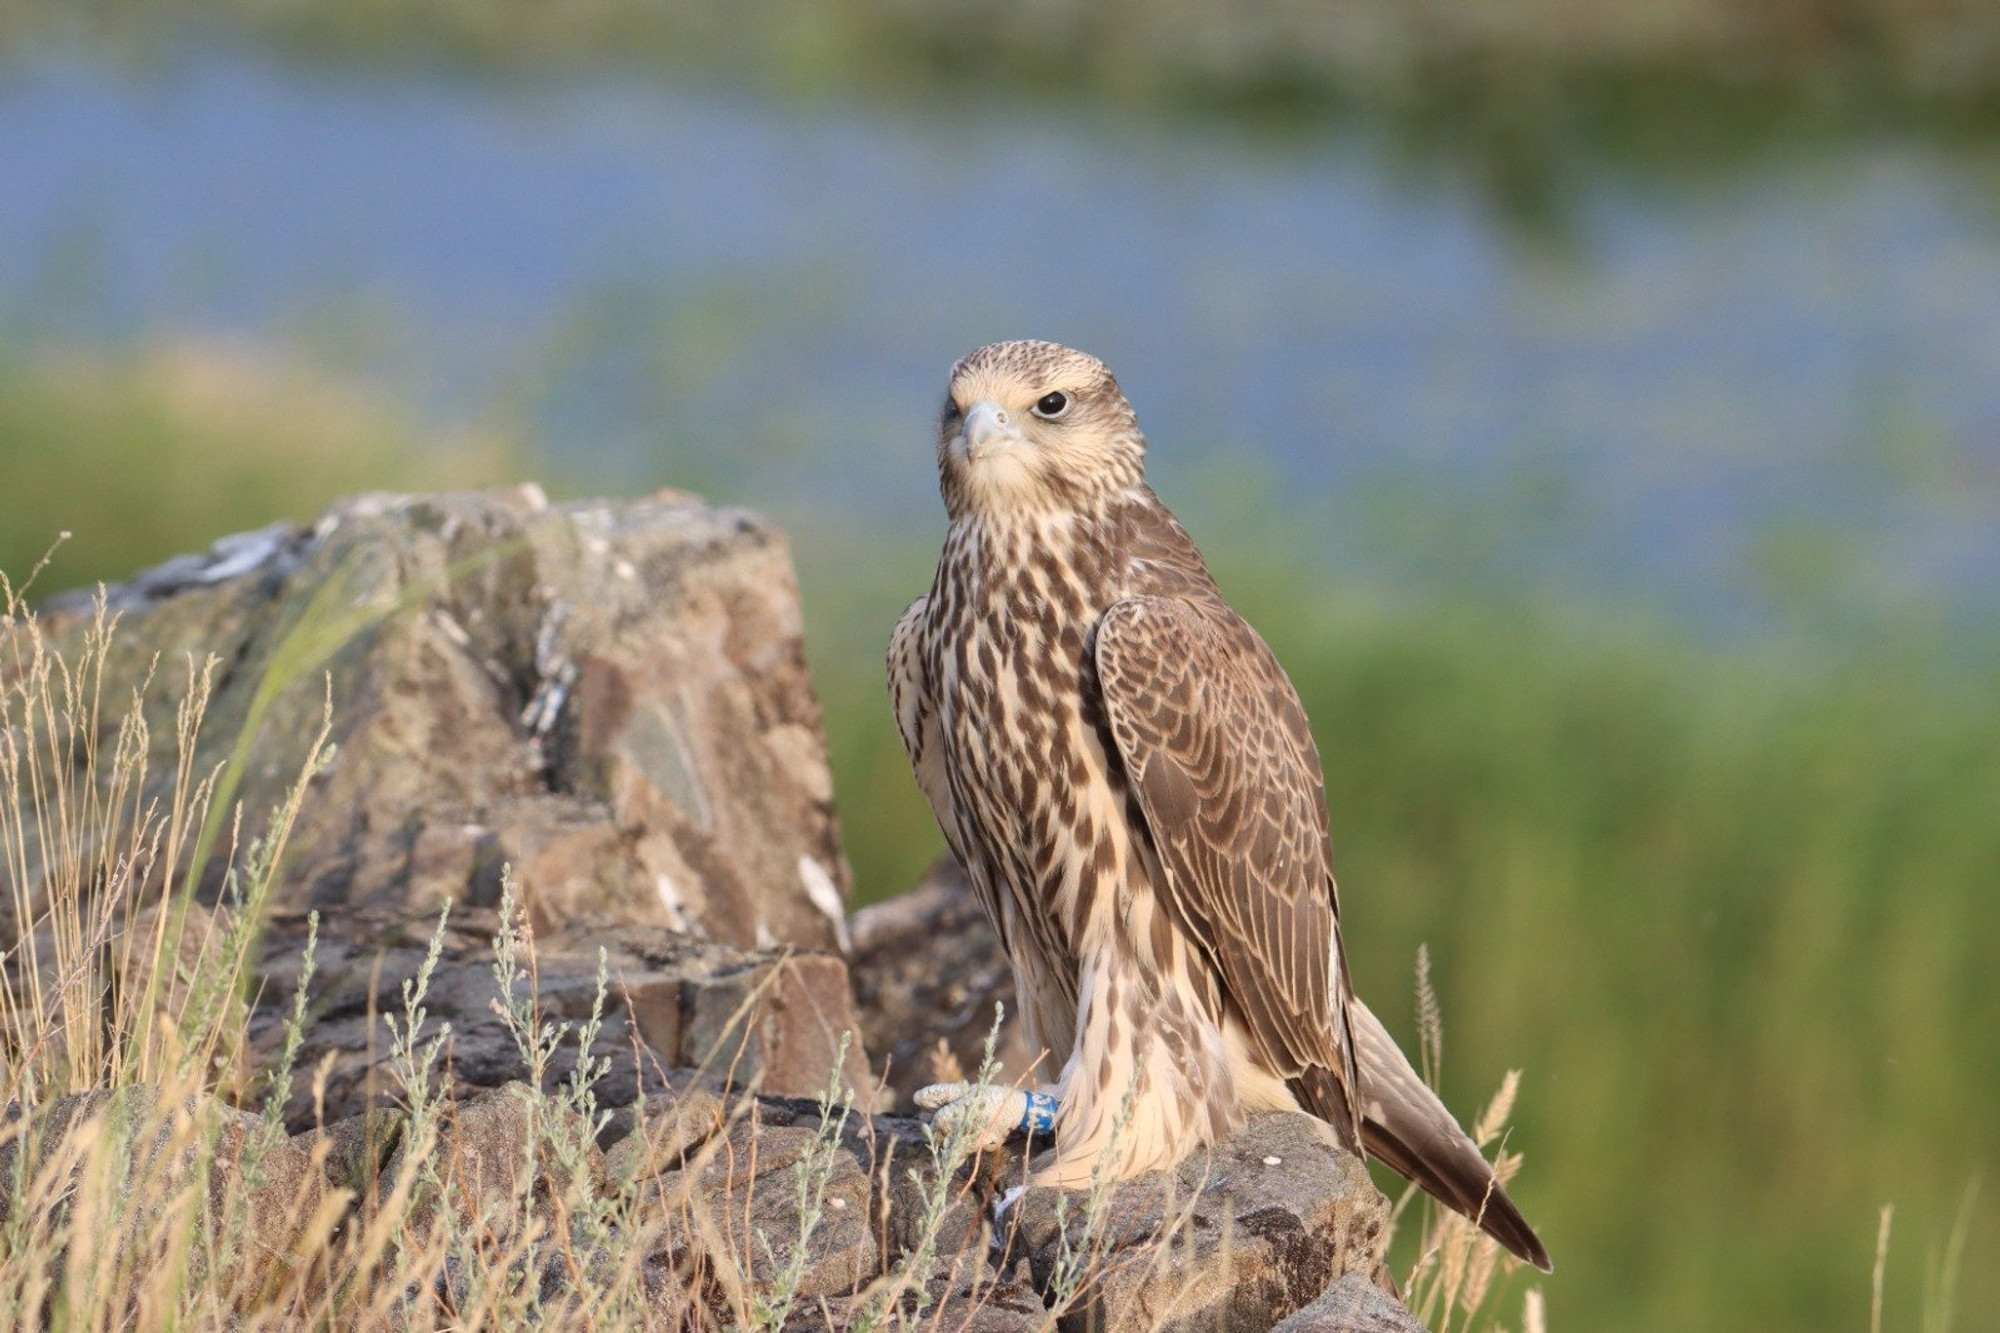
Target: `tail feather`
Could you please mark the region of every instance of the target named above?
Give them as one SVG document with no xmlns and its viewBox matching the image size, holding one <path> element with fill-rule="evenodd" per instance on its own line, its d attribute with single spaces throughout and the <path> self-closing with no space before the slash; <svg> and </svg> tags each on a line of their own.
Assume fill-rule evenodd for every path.
<svg viewBox="0 0 2000 1333">
<path fill-rule="evenodd" d="M 1513 1255 L 1544 1271 L 1553 1271 L 1548 1255 L 1535 1232 L 1495 1178 L 1490 1164 L 1431 1089 L 1423 1082 L 1377 1018 L 1357 999 L 1348 1004 L 1361 1092 L 1362 1141 L 1368 1155 L 1376 1157 L 1450 1207 L 1473 1220 Z M 1329 1071 L 1309 1070 L 1307 1075 L 1326 1074 L 1325 1080 L 1302 1077 L 1297 1084 L 1309 1109 L 1329 1119 L 1318 1103 L 1329 1102 L 1329 1110 L 1347 1111 L 1346 1090 L 1318 1085 L 1337 1082 Z"/>
</svg>

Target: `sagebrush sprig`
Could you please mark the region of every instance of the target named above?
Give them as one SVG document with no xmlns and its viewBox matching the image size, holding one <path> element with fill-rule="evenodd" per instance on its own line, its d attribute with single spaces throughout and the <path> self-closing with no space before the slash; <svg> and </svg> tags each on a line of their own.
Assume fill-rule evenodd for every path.
<svg viewBox="0 0 2000 1333">
<path fill-rule="evenodd" d="M 851 1097 L 842 1094 L 842 1077 L 852 1034 L 843 1031 L 828 1082 L 819 1099 L 816 1134 L 793 1170 L 798 1226 L 785 1261 L 753 1308 L 758 1327 L 777 1333 L 791 1314 L 811 1256 L 810 1244 L 824 1214 L 828 1188 L 838 1166 L 841 1141 L 853 1109 Z M 771 1239 L 760 1231 L 755 1238 L 770 1259 L 776 1259 L 779 1252 Z"/>
<path fill-rule="evenodd" d="M 1117 1182 L 1111 1168 L 1136 1109 L 1138 1093 L 1146 1072 L 1143 1052 L 1137 1058 L 1113 1121 L 1109 1137 L 1093 1161 L 1089 1188 L 1085 1198 L 1082 1231 L 1073 1241 L 1068 1224 L 1070 1195 L 1067 1191 L 1057 1200 L 1056 1221 L 1059 1248 L 1048 1295 L 1051 1309 L 1059 1313 L 1068 1311 L 1084 1287 L 1087 1277 L 1102 1255 L 1103 1229 L 1111 1191 Z M 1170 1243 L 1170 1237 L 1162 1237 L 1162 1243 Z"/>
<path fill-rule="evenodd" d="M 957 1173 L 977 1149 L 984 1127 L 981 1116 L 957 1117 L 942 1134 L 933 1120 L 925 1122 L 923 1132 L 931 1163 L 928 1174 L 913 1166 L 907 1174 L 923 1205 L 914 1244 L 886 1278 L 870 1286 L 853 1316 L 856 1333 L 871 1333 L 899 1314 L 905 1297 L 914 1293 L 915 1314 L 921 1314 L 929 1302 L 928 1281 L 937 1256 L 938 1242 L 954 1196 Z M 974 1082 L 981 1087 L 999 1079 L 998 1043 L 1005 1021 L 1005 1005 L 995 1002 L 993 1021 L 983 1041 L 981 1060 Z"/>
</svg>

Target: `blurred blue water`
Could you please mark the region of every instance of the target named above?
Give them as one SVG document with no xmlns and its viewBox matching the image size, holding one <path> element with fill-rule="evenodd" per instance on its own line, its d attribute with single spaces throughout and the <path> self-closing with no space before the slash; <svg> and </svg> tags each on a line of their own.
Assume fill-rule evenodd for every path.
<svg viewBox="0 0 2000 1333">
<path fill-rule="evenodd" d="M 936 525 L 927 433 L 946 368 L 965 349 L 999 336 L 1049 336 L 1097 351 L 1117 368 L 1151 435 L 1159 486 L 1187 511 L 1239 517 L 1269 505 L 1317 556 L 1398 577 L 1476 580 L 1538 595 L 1626 599 L 1715 623 L 1759 624 L 1811 603 L 1832 615 L 1968 622 L 2000 616 L 2000 223 L 1988 190 L 1994 153 L 1878 140 L 1835 145 L 1723 180 L 1668 185 L 1616 176 L 1584 186 L 1560 244 L 1519 233 L 1448 160 L 1411 169 L 1353 130 L 1275 142 L 1226 126 L 990 102 L 813 105 L 637 79 L 546 81 L 286 64 L 227 50 L 190 50 L 135 70 L 73 53 L 22 57 L 0 70 L 0 311 L 13 340 L 108 342 L 184 334 L 274 341 L 384 384 L 441 419 L 526 422 L 575 485 L 614 487 L 693 481 L 778 511 Z"/>
</svg>

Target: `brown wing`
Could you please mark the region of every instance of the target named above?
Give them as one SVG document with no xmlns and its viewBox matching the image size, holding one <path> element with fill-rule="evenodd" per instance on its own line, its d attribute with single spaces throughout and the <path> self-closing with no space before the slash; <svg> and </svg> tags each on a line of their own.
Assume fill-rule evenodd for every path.
<svg viewBox="0 0 2000 1333">
<path fill-rule="evenodd" d="M 1213 960 L 1272 1071 L 1290 1077 L 1314 1073 L 1315 1109 L 1358 1148 L 1353 1049 L 1345 1012 L 1350 988 L 1341 954 L 1322 771 L 1305 715 L 1292 685 L 1261 638 L 1226 606 L 1165 597 L 1135 597 L 1118 602 L 1098 621 L 1094 653 L 1110 727 L 1165 870 L 1168 903 Z"/>
</svg>

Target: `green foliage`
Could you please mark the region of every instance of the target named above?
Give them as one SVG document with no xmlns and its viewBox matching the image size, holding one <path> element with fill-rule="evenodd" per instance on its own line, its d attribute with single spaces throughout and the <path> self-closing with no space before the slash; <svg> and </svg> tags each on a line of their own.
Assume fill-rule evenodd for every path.
<svg viewBox="0 0 2000 1333">
<path fill-rule="evenodd" d="M 319 372 L 225 345 L 175 343 L 122 353 L 29 356 L 0 342 L 0 539 L 0 568 L 24 576 L 65 529 L 78 534 L 60 550 L 36 592 L 118 578 L 229 533 L 285 519 L 308 520 L 335 496 L 365 490 L 423 489 L 497 483 L 519 476 L 520 452 L 500 438 L 473 434 L 439 443 L 407 412 Z"/>
<path fill-rule="evenodd" d="M 859 1333 L 874 1333 L 878 1329 L 897 1326 L 906 1295 L 920 1316 L 931 1298 L 924 1285 L 938 1257 L 942 1232 L 952 1204 L 964 1195 L 966 1187 L 958 1178 L 960 1170 L 977 1150 L 984 1123 L 979 1116 L 968 1114 L 941 1130 L 935 1122 L 925 1123 L 924 1132 L 931 1160 L 928 1174 L 911 1167 L 907 1175 L 923 1205 L 914 1243 L 886 1280 L 877 1284 L 859 1301 L 854 1324 Z M 1004 1008 L 996 1004 L 994 1018 L 985 1039 L 981 1061 L 973 1081 L 983 1086 L 998 1081 L 1000 1070 L 995 1054 L 1004 1020 Z"/>
<path fill-rule="evenodd" d="M 837 1055 L 819 1101 L 819 1118 L 813 1141 L 792 1168 L 798 1223 L 797 1235 L 788 1238 L 791 1244 L 782 1252 L 767 1235 L 759 1232 L 755 1241 L 778 1270 L 769 1290 L 755 1301 L 753 1311 L 757 1328 L 782 1331 L 800 1298 L 798 1293 L 812 1256 L 811 1243 L 826 1209 L 828 1189 L 836 1170 L 842 1137 L 853 1111 L 852 1100 L 842 1092 L 841 1081 L 852 1033 L 842 1032 Z"/>
</svg>

